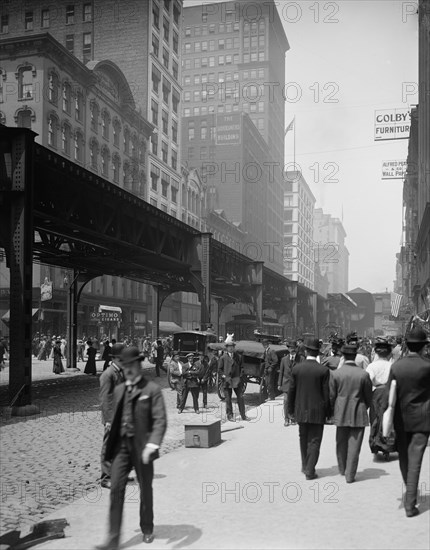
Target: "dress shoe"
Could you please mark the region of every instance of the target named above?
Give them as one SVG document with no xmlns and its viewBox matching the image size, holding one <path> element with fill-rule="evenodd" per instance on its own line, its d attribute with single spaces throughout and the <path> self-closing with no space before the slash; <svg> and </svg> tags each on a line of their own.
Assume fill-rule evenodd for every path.
<svg viewBox="0 0 430 550">
<path fill-rule="evenodd" d="M 417 507 L 413 507 L 412 509 L 408 510 L 406 510 L 406 516 L 409 517 L 414 517 L 418 515 L 419 515 L 419 511 Z"/>
<path fill-rule="evenodd" d="M 197 410 L 195 410 L 196 415 L 197 414 L 200 414 L 200 412 L 198 408 Z"/>
<path fill-rule="evenodd" d="M 228 415 L 230 416 L 227 416 L 227 421 L 234 422 L 235 420 L 233 416 L 232 415 Z"/>
<path fill-rule="evenodd" d="M 290 426 L 290 422 L 286 421 L 284 423 L 284 427 L 286 427 Z"/>
<path fill-rule="evenodd" d="M 245 416 L 246 417 L 242 417 L 242 421 L 244 421 L 249 422 L 251 419 L 249 417 Z"/>
<path fill-rule="evenodd" d="M 182 414 L 183 412 L 182 408 L 181 410 L 180 408 L 178 411 L 178 414 Z"/>
<path fill-rule="evenodd" d="M 318 478 L 318 476 L 315 472 L 314 474 L 308 475 L 306 475 L 306 480 L 313 480 Z"/>
<path fill-rule="evenodd" d="M 143 534 L 143 542 L 146 543 L 152 543 L 154 539 L 154 535 L 152 533 L 150 534 Z"/>
<path fill-rule="evenodd" d="M 351 483 L 355 482 L 355 478 L 350 478 L 352 479 L 346 479 L 346 483 Z"/>
<path fill-rule="evenodd" d="M 110 489 L 111 487 L 111 481 L 108 479 L 103 479 L 100 484 L 102 488 Z"/>
</svg>

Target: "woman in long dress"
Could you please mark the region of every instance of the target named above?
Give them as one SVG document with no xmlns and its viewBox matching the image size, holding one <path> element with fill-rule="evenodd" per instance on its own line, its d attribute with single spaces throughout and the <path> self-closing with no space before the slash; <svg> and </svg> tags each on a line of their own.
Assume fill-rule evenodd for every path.
<svg viewBox="0 0 430 550">
<path fill-rule="evenodd" d="M 92 345 L 92 341 L 88 341 L 87 343 L 88 347 L 86 354 L 88 358 L 88 359 L 85 366 L 84 373 L 87 374 L 91 375 L 95 375 L 97 374 L 96 367 L 96 361 L 95 359 L 97 351 L 96 350 Z"/>
<path fill-rule="evenodd" d="M 60 374 L 65 371 L 62 362 L 62 357 L 61 349 L 60 344 L 61 346 L 61 341 L 56 341 L 56 342 L 53 349 L 53 373 L 56 374 Z"/>
</svg>

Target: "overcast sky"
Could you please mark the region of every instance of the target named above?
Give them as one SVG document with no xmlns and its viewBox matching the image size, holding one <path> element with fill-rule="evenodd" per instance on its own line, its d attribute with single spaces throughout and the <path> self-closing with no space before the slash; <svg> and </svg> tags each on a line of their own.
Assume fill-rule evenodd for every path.
<svg viewBox="0 0 430 550">
<path fill-rule="evenodd" d="M 418 15 L 412 14 L 418 3 L 395 0 L 342 0 L 338 2 L 290 1 L 279 0 L 277 4 L 290 46 L 286 59 L 286 77 L 288 97 L 286 104 L 286 125 L 296 116 L 296 159 L 317 200 L 316 206 L 337 217 L 342 218 L 347 235 L 346 244 L 350 252 L 349 290 L 359 286 L 371 292 L 392 291 L 395 274 L 395 254 L 399 251 L 402 235 L 402 180 L 381 180 L 382 162 L 386 160 L 406 160 L 408 140 L 374 142 L 374 110 L 404 108 L 418 103 L 418 93 L 402 96 L 407 82 L 416 84 L 418 77 Z M 293 162 L 293 132 L 288 132 L 286 140 L 286 162 Z M 204 3 L 186 0 L 184 6 Z M 295 101 L 298 90 L 301 98 Z"/>
</svg>

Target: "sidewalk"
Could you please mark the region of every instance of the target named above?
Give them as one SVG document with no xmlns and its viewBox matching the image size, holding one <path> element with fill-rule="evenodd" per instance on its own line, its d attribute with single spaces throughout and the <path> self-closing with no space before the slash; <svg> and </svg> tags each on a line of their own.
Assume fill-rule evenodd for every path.
<svg viewBox="0 0 430 550">
<path fill-rule="evenodd" d="M 361 549 L 427 549 L 429 545 L 430 525 L 430 504 L 429 447 L 425 454 L 421 476 L 420 516 L 407 519 L 401 504 L 402 483 L 397 459 L 374 461 L 367 444 L 367 429 L 360 460 L 356 483 L 348 485 L 337 472 L 335 453 L 335 426 L 326 426 L 317 471 L 320 477 L 313 481 L 306 481 L 301 469 L 297 426 L 283 428 L 282 401 L 278 399 L 248 412 L 253 421 L 249 423 L 223 424 L 222 429 L 245 426 L 222 434 L 222 444 L 210 449 L 182 448 L 163 456 L 156 462 L 154 486 L 155 512 L 155 539 L 150 549 L 176 548 L 211 549 L 222 548 Z M 54 540 L 38 546 L 38 550 L 87 550 L 104 541 L 106 536 L 109 490 L 99 489 L 50 515 L 47 519 L 66 518 L 70 525 L 66 530 L 66 538 Z M 122 539 L 123 547 L 131 550 L 149 548 L 142 541 L 139 526 L 139 493 L 137 485 L 133 484 L 127 490 Z"/>
</svg>

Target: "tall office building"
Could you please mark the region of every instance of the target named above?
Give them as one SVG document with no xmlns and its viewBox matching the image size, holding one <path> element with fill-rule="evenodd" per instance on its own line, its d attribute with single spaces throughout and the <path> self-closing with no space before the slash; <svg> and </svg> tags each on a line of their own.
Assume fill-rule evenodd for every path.
<svg viewBox="0 0 430 550">
<path fill-rule="evenodd" d="M 275 252 L 271 267 L 282 273 L 283 211 L 282 207 L 283 191 L 284 139 L 284 114 L 285 54 L 289 46 L 275 2 L 271 1 L 255 4 L 258 13 L 248 14 L 248 10 L 243 9 L 246 4 L 242 2 L 227 2 L 184 7 L 182 54 L 183 116 L 227 115 L 243 112 L 248 114 L 268 146 L 268 154 L 264 162 L 271 171 L 269 178 L 260 182 L 266 189 L 266 229 L 260 240 L 268 243 Z M 227 212 L 230 205 L 222 203 L 218 206 Z M 212 160 L 218 162 L 216 148 Z"/>
<path fill-rule="evenodd" d="M 314 290 L 314 273 L 313 226 L 313 213 L 316 200 L 309 186 L 301 173 L 296 171 L 291 171 L 285 173 L 283 205 L 284 214 L 283 221 L 284 247 L 284 275 L 291 280 L 300 282 L 309 289 Z"/>
<path fill-rule="evenodd" d="M 314 210 L 313 236 L 315 261 L 319 261 L 320 269 L 323 274 L 327 274 L 329 284 L 328 293 L 347 293 L 348 287 L 349 252 L 345 244 L 346 233 L 342 223 L 338 218 L 334 218 L 329 214 L 325 214 L 321 208 Z"/>
</svg>

